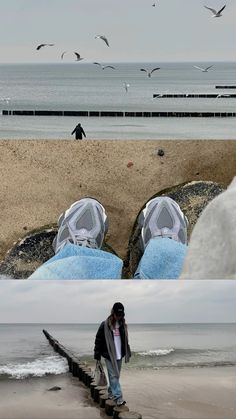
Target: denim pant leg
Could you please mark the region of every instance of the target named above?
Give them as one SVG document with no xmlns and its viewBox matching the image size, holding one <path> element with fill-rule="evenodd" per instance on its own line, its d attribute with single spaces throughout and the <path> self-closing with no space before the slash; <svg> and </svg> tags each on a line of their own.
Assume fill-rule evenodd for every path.
<svg viewBox="0 0 236 419">
<path fill-rule="evenodd" d="M 121 277 L 123 263 L 122 260 L 113 254 L 99 249 L 93 249 L 72 244 L 67 244 L 64 248 L 37 269 L 28 279 L 43 280 L 55 280 L 59 279 L 64 280 L 92 279 L 120 279 Z"/>
<path fill-rule="evenodd" d="M 109 382 L 108 394 L 112 394 L 114 400 L 119 402 L 123 401 L 123 397 L 121 387 L 119 381 L 119 377 L 116 376 L 114 371 L 113 366 L 110 360 L 106 359 L 105 360 L 108 374 Z M 119 372 L 121 371 L 122 361 L 122 359 L 118 360 L 117 359 L 117 363 Z"/>
<path fill-rule="evenodd" d="M 187 246 L 181 243 L 171 239 L 167 238 L 152 238 L 149 242 L 140 261 L 137 269 L 134 276 L 135 279 L 177 279 L 181 274 L 185 257 L 186 256 Z"/>
</svg>

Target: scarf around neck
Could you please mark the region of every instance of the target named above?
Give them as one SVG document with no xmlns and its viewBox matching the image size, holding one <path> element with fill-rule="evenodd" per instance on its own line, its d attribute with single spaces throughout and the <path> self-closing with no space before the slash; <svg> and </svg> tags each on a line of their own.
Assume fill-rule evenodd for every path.
<svg viewBox="0 0 236 419">
<path fill-rule="evenodd" d="M 116 357 L 116 353 L 114 341 L 112 334 L 113 328 L 112 329 L 111 319 L 112 318 L 108 317 L 105 322 L 104 325 L 104 330 L 105 338 L 109 356 L 115 373 L 118 379 L 120 375 L 117 363 Z M 124 325 L 125 335 L 125 363 L 129 362 L 130 355 L 130 351 L 128 345 L 128 334 L 127 327 L 128 326 Z"/>
</svg>

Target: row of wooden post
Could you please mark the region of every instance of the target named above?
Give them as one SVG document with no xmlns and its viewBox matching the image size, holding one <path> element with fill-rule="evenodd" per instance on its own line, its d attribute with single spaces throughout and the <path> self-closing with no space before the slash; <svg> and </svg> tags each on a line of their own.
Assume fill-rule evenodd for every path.
<svg viewBox="0 0 236 419">
<path fill-rule="evenodd" d="M 231 94 L 233 93 L 228 94 L 224 93 L 220 94 L 216 93 L 155 93 L 157 94 L 153 94 L 153 98 L 213 98 L 236 98 L 236 94 Z"/>
<path fill-rule="evenodd" d="M 218 117 L 222 118 L 229 117 L 236 117 L 236 112 L 211 112 L 189 111 L 125 111 L 127 112 L 119 111 L 70 111 L 28 110 L 2 110 L 2 115 L 8 116 L 6 115 L 25 116 L 58 116 L 89 117 L 134 117 L 155 118 L 153 117 L 168 118 L 172 117 L 185 118 L 189 117 L 196 118 L 203 118 L 201 117 L 209 118 Z M 168 95 L 152 95 L 155 97 L 163 97 Z"/>
<path fill-rule="evenodd" d="M 107 387 L 97 386 L 93 378 L 94 374 L 90 368 L 86 364 L 81 362 L 77 356 L 67 349 L 55 339 L 45 330 L 43 330 L 44 335 L 57 353 L 66 358 L 68 362 L 69 370 L 74 377 L 78 377 L 79 380 L 83 382 L 85 386 L 89 388 L 91 396 L 95 403 L 99 404 L 100 408 L 105 410 L 106 416 L 111 416 L 115 419 L 142 419 L 141 414 L 128 410 L 130 409 L 126 406 L 117 407 L 116 403 L 108 398 Z"/>
<path fill-rule="evenodd" d="M 236 89 L 236 85 L 216 85 L 215 88 L 218 89 Z"/>
</svg>

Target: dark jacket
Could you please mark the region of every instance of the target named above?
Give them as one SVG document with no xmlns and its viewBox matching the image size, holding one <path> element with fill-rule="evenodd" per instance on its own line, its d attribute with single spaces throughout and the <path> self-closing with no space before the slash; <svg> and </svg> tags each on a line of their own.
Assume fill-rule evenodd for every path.
<svg viewBox="0 0 236 419">
<path fill-rule="evenodd" d="M 82 139 L 84 135 L 85 138 L 86 136 L 86 135 L 81 125 L 79 123 L 72 132 L 71 134 L 72 136 L 75 132 L 75 138 L 78 139 Z"/>
<path fill-rule="evenodd" d="M 103 321 L 99 327 L 99 328 L 96 335 L 95 341 L 94 354 L 94 358 L 98 360 L 100 360 L 102 356 L 110 361 L 110 357 L 107 348 L 105 337 L 104 329 L 104 325 L 105 321 Z M 119 328 L 121 340 L 121 348 L 122 358 L 126 355 L 125 348 L 125 331 L 124 326 L 122 323 Z M 113 340 L 114 340 L 113 330 L 110 330 Z M 128 350 L 130 351 L 129 344 L 128 346 Z"/>
</svg>

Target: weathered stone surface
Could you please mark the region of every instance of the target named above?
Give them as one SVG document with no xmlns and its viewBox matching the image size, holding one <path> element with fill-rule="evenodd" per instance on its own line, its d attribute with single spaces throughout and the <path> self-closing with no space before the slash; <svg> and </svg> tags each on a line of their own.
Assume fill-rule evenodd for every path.
<svg viewBox="0 0 236 419">
<path fill-rule="evenodd" d="M 13 245 L 12 249 L 10 249 L 6 255 L 5 259 L 0 263 L 0 274 L 10 276 L 11 278 L 24 279 L 33 273 L 39 266 L 45 262 L 55 254 L 52 247 L 52 242 L 56 234 L 57 230 L 53 225 L 51 228 L 46 227 L 41 229 L 40 231 L 34 231 L 28 234 L 25 238 L 21 239 Z"/>
<path fill-rule="evenodd" d="M 218 195 L 225 190 L 220 184 L 208 181 L 194 181 L 192 182 L 183 184 L 166 189 L 159 192 L 148 199 L 148 200 L 158 196 L 167 196 L 173 199 L 177 202 L 184 213 L 187 217 L 189 222 L 188 231 L 188 238 L 189 238 L 193 228 L 197 221 L 201 213 L 208 203 Z M 133 277 L 141 257 L 142 253 L 139 247 L 140 229 L 138 225 L 138 217 L 140 213 L 144 208 L 146 204 L 145 202 L 136 218 L 129 242 L 127 255 L 124 262 L 124 267 L 123 276 L 127 278 Z"/>
<path fill-rule="evenodd" d="M 57 226 L 46 226 L 37 231 L 29 232 L 27 236 L 14 243 L 13 247 L 8 251 L 4 259 L 0 264 L 0 275 L 15 279 L 26 279 L 41 265 L 54 256 L 54 251 L 52 246 L 53 240 L 57 233 Z M 114 250 L 104 242 L 102 249 L 103 250 L 116 254 Z"/>
</svg>

